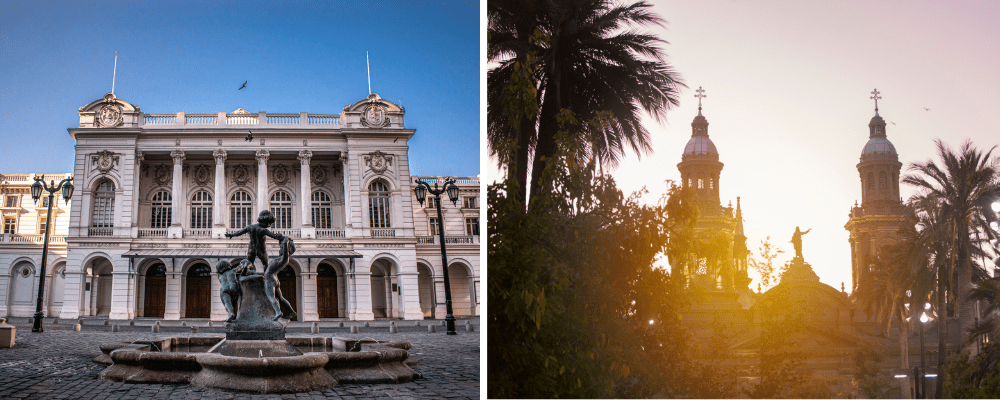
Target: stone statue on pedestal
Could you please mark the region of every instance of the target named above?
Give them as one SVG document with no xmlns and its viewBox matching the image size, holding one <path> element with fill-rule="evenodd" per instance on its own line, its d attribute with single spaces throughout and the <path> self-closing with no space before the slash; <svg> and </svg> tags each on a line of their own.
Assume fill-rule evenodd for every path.
<svg viewBox="0 0 1000 400">
<path fill-rule="evenodd" d="M 803 232 L 798 228 L 798 225 L 790 243 L 792 243 L 794 247 L 795 253 L 795 258 L 802 258 L 802 238 L 801 240 L 802 235 L 809 233 L 811 230 L 811 228 Z"/>
</svg>

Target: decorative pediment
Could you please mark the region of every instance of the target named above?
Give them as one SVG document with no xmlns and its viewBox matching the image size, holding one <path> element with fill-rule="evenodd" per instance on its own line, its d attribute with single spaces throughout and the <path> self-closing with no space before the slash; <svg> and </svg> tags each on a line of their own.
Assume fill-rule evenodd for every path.
<svg viewBox="0 0 1000 400">
<path fill-rule="evenodd" d="M 134 127 L 138 126 L 141 115 L 141 110 L 136 106 L 117 98 L 113 93 L 108 93 L 100 99 L 94 101 L 79 109 L 80 123 L 80 128 L 102 128 L 125 127 Z"/>
<path fill-rule="evenodd" d="M 357 102 L 344 108 L 344 114 L 349 125 L 358 124 L 357 126 L 368 128 L 402 128 L 402 116 L 405 112 L 403 108 L 397 105 L 380 98 L 378 94 L 372 93 L 365 99 Z"/>
</svg>

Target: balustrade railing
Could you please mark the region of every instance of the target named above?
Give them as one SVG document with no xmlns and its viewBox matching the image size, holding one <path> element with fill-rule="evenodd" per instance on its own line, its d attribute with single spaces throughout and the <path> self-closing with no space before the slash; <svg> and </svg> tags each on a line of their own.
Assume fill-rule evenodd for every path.
<svg viewBox="0 0 1000 400">
<path fill-rule="evenodd" d="M 339 125 L 339 116 L 335 115 L 317 115 L 313 116 L 311 115 L 307 117 L 308 125 Z"/>
<path fill-rule="evenodd" d="M 144 119 L 144 125 L 162 125 L 175 124 L 177 123 L 177 119 L 176 115 L 146 115 Z"/>
<path fill-rule="evenodd" d="M 109 227 L 104 227 L 100 228 L 94 227 L 89 227 L 88 230 L 88 236 L 112 236 L 113 232 L 113 228 Z"/>
<path fill-rule="evenodd" d="M 445 236 L 445 244 L 475 244 L 475 236 Z"/>
<path fill-rule="evenodd" d="M 417 237 L 417 243 L 420 244 L 434 244 L 435 242 L 435 237 L 427 236 L 429 237 Z"/>
<path fill-rule="evenodd" d="M 293 238 L 300 238 L 301 233 L 301 229 L 270 229 L 272 232 Z"/>
<path fill-rule="evenodd" d="M 370 237 L 396 237 L 396 229 L 370 229 Z"/>
<path fill-rule="evenodd" d="M 0 243 L 19 243 L 42 244 L 44 243 L 44 234 L 0 234 Z M 49 244 L 65 244 L 65 236 L 50 235 L 49 240 Z"/>
<path fill-rule="evenodd" d="M 340 126 L 340 115 L 334 114 L 319 114 L 311 115 L 307 113 L 289 114 L 279 114 L 269 115 L 265 113 L 247 114 L 227 114 L 223 113 L 213 114 L 189 114 L 180 113 L 176 114 L 159 114 L 143 115 L 144 125 L 151 126 L 178 125 L 233 125 L 238 126 L 255 125 L 261 127 L 265 127 L 269 125 L 288 126 L 300 126 L 305 127 L 317 125 L 331 127 Z"/>
<path fill-rule="evenodd" d="M 168 229 L 164 228 L 138 228 L 138 238 L 166 238 L 168 233 Z"/>
<path fill-rule="evenodd" d="M 267 125 L 292 125 L 299 124 L 300 120 L 298 115 L 278 115 L 272 116 L 268 115 L 266 118 Z"/>
<path fill-rule="evenodd" d="M 333 238 L 345 238 L 345 231 L 336 229 L 316 229 L 316 239 Z"/>
<path fill-rule="evenodd" d="M 200 228 L 196 229 L 183 229 L 183 236 L 186 238 L 207 238 L 211 237 L 212 229 L 210 228 Z"/>
<path fill-rule="evenodd" d="M 226 115 L 226 125 L 258 125 L 258 117 L 249 115 L 241 114 L 236 115 Z"/>
<path fill-rule="evenodd" d="M 218 115 L 185 115 L 185 124 L 190 125 L 199 125 L 218 124 Z"/>
</svg>

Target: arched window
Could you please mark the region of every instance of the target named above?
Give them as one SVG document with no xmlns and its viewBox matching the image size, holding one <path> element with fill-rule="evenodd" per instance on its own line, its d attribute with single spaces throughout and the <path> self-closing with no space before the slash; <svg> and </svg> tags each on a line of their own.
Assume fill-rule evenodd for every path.
<svg viewBox="0 0 1000 400">
<path fill-rule="evenodd" d="M 275 219 L 274 228 L 279 229 L 290 229 L 292 224 L 292 200 L 290 195 L 284 191 L 277 191 L 271 196 L 270 203 L 270 209 Z"/>
<path fill-rule="evenodd" d="M 391 228 L 390 217 L 389 189 L 383 181 L 378 180 L 371 183 L 369 187 L 369 206 L 370 228 Z"/>
<path fill-rule="evenodd" d="M 108 228 L 113 227 L 114 201 L 114 185 L 110 181 L 104 180 L 97 188 L 94 193 L 93 199 L 92 222 L 92 227 L 103 228 Z"/>
<path fill-rule="evenodd" d="M 191 229 L 204 229 L 211 228 L 213 223 L 213 209 L 212 196 L 206 191 L 202 190 L 195 193 L 191 201 Z"/>
<path fill-rule="evenodd" d="M 253 223 L 252 202 L 251 196 L 245 191 L 240 190 L 234 193 L 231 198 L 230 203 L 230 228 L 239 229 Z"/>
<path fill-rule="evenodd" d="M 168 228 L 172 221 L 172 198 L 169 192 L 160 190 L 152 197 L 151 206 L 151 219 L 150 228 Z"/>
<path fill-rule="evenodd" d="M 330 229 L 331 227 L 332 204 L 330 196 L 324 192 L 320 191 L 317 191 L 312 194 L 312 223 L 315 228 L 320 229 Z"/>
</svg>

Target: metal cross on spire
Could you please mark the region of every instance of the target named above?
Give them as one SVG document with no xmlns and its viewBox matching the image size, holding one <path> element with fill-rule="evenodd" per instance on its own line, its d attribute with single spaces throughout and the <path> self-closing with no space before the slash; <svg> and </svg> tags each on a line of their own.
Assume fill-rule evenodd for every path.
<svg viewBox="0 0 1000 400">
<path fill-rule="evenodd" d="M 883 97 L 879 96 L 879 94 L 880 94 L 876 88 L 871 92 L 873 96 L 870 97 L 870 99 L 874 99 L 875 101 L 875 111 L 877 112 L 878 110 L 877 101 Z"/>
<path fill-rule="evenodd" d="M 703 98 L 708 96 L 703 93 L 705 93 L 704 89 L 700 86 L 699 87 L 696 91 L 697 95 L 693 96 L 699 99 L 699 107 L 698 105 L 699 114 L 700 116 L 702 107 L 701 100 Z"/>
</svg>

